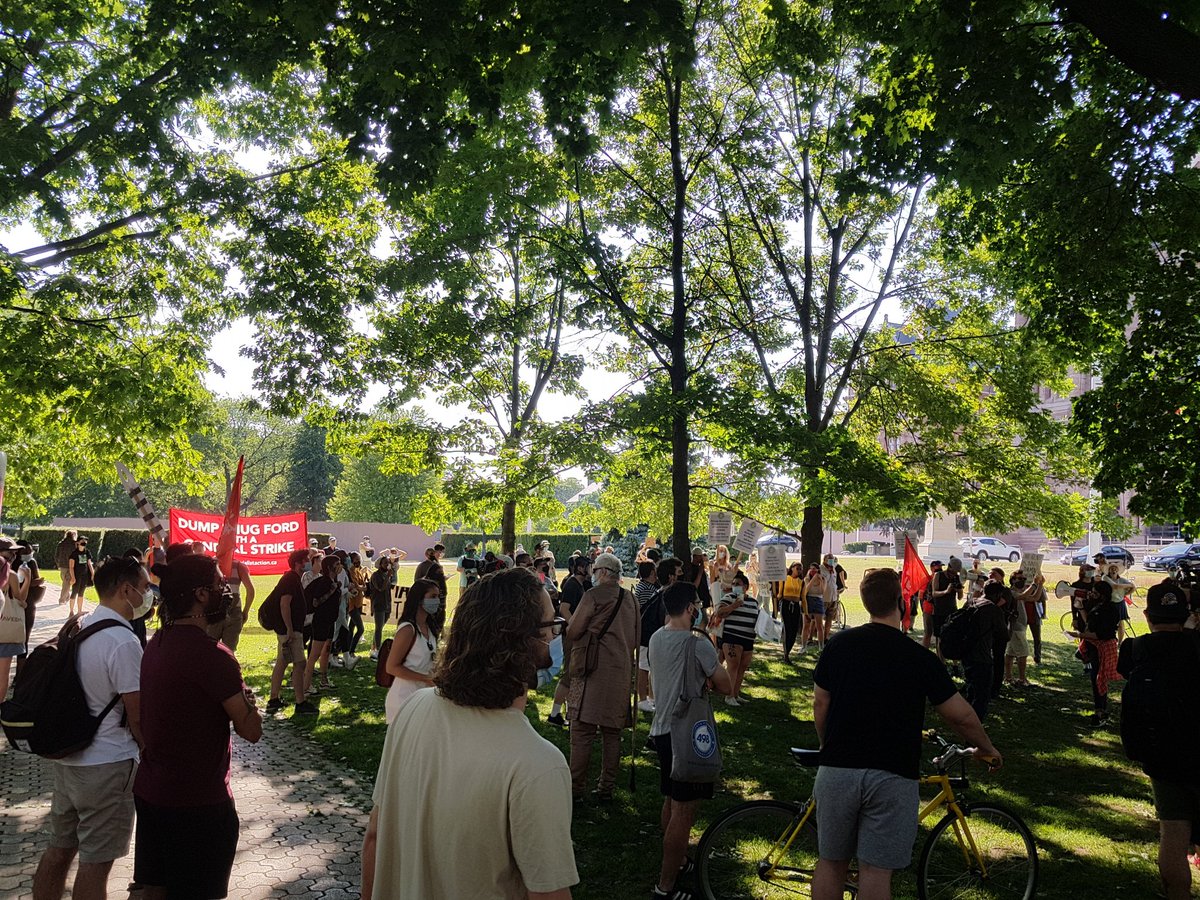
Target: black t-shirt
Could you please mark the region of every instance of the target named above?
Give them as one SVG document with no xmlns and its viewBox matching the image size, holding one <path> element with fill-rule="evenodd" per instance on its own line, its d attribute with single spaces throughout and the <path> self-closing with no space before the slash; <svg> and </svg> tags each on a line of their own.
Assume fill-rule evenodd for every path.
<svg viewBox="0 0 1200 900">
<path fill-rule="evenodd" d="M 996 645 L 1002 641 L 1007 642 L 1008 638 L 1007 618 L 1003 609 L 992 602 L 985 600 L 974 604 L 974 613 L 971 621 L 972 635 L 971 641 L 963 660 L 964 664 L 991 664 L 995 662 Z"/>
<path fill-rule="evenodd" d="M 91 585 L 91 578 L 88 563 L 93 561 L 89 551 L 76 549 L 70 554 L 69 559 L 75 563 L 73 576 L 75 581 L 83 585 Z"/>
<path fill-rule="evenodd" d="M 310 582 L 305 590 L 306 606 L 313 614 L 313 635 L 322 635 L 331 633 L 340 608 L 340 585 L 330 577 L 322 575 Z"/>
<path fill-rule="evenodd" d="M 873 768 L 916 780 L 919 776 L 921 741 L 926 699 L 935 707 L 955 696 L 956 687 L 938 657 L 890 626 L 873 622 L 835 634 L 826 645 L 814 673 L 814 683 L 831 694 L 820 765 L 843 768 Z"/>
<path fill-rule="evenodd" d="M 564 580 L 559 593 L 559 608 L 565 606 L 571 614 L 574 612 L 583 595 L 585 588 L 576 577 L 570 576 Z"/>
<path fill-rule="evenodd" d="M 1094 633 L 1098 640 L 1115 640 L 1121 616 L 1120 605 L 1112 601 L 1112 586 L 1102 581 L 1085 582 L 1077 581 L 1071 586 L 1078 590 L 1088 591 L 1095 599 L 1084 599 L 1084 630 Z"/>
<path fill-rule="evenodd" d="M 934 615 L 943 618 L 948 616 L 955 611 L 958 607 L 956 590 L 952 588 L 945 596 L 933 596 L 932 600 L 934 607 Z M 959 577 L 955 574 L 944 570 L 935 572 L 931 581 L 933 593 L 945 590 L 949 585 L 961 584 Z"/>
<path fill-rule="evenodd" d="M 302 631 L 306 612 L 306 605 L 305 592 L 300 576 L 293 571 L 289 571 L 282 576 L 263 604 L 271 604 L 279 605 L 284 596 L 291 596 L 291 623 L 294 631 Z M 278 619 L 281 623 L 277 629 L 277 633 L 283 634 L 282 613 Z"/>
</svg>

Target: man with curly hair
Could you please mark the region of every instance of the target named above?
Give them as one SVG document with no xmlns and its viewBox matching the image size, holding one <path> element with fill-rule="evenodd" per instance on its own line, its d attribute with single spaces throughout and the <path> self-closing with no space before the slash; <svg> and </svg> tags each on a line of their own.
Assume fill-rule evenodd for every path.
<svg viewBox="0 0 1200 900">
<path fill-rule="evenodd" d="M 432 687 L 414 693 L 389 727 L 382 753 L 363 850 L 362 897 L 455 897 L 569 900 L 578 876 L 569 840 L 571 821 L 571 778 L 563 753 L 536 733 L 525 714 L 527 688 L 537 685 L 537 671 L 550 665 L 549 642 L 557 628 L 549 596 L 532 571 L 517 567 L 488 574 L 467 589 L 459 600 L 444 648 L 435 665 Z"/>
</svg>

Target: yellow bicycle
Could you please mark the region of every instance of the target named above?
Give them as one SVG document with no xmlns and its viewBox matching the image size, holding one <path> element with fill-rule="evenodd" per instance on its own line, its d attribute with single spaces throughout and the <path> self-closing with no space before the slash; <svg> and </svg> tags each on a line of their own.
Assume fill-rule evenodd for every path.
<svg viewBox="0 0 1200 900">
<path fill-rule="evenodd" d="M 954 792 L 967 790 L 966 763 L 974 751 L 950 744 L 932 734 L 944 751 L 933 760 L 937 773 L 920 778 L 921 786 L 936 788 L 939 793 L 921 807 L 917 818 L 923 822 L 945 808 L 945 815 L 935 824 L 924 843 L 917 864 L 917 887 L 919 900 L 1030 900 L 1036 896 L 1038 873 L 1037 849 L 1031 831 L 1015 813 L 990 802 L 968 803 Z M 729 810 L 712 823 L 701 838 L 697 854 L 697 877 L 701 895 L 708 900 L 774 900 L 778 898 L 811 896 L 811 883 L 818 857 L 815 806 L 812 800 L 800 803 L 771 800 L 748 801 Z M 792 755 L 801 766 L 814 767 L 819 764 L 819 751 L 792 749 Z M 843 896 L 854 897 L 857 893 L 857 873 L 851 869 Z M 962 774 L 951 777 L 946 770 L 960 764 Z"/>
</svg>

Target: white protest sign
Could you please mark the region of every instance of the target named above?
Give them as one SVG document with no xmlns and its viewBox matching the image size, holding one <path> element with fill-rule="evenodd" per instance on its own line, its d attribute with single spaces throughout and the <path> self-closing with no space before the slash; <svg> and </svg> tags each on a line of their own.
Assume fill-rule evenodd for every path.
<svg viewBox="0 0 1200 900">
<path fill-rule="evenodd" d="M 1024 575 L 1028 583 L 1032 583 L 1035 577 L 1042 571 L 1043 554 L 1031 552 L 1024 554 L 1021 563 L 1021 570 Z"/>
<path fill-rule="evenodd" d="M 786 546 L 782 544 L 767 544 L 758 548 L 760 578 L 767 581 L 784 581 L 787 573 Z"/>
<path fill-rule="evenodd" d="M 709 515 L 707 540 L 710 545 L 728 544 L 732 536 L 733 521 L 731 513 L 724 511 L 711 511 Z"/>
<path fill-rule="evenodd" d="M 737 534 L 733 541 L 732 548 L 742 553 L 748 554 L 754 551 L 756 543 L 764 529 L 763 524 L 749 518 L 744 518 Z"/>
</svg>

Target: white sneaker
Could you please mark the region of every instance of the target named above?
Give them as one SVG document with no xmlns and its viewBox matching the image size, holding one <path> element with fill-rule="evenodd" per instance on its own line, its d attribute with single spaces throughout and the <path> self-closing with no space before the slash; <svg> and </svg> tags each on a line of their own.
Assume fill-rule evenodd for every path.
<svg viewBox="0 0 1200 900">
<path fill-rule="evenodd" d="M 371 650 L 370 655 L 371 660 L 378 660 L 378 649 L 376 648 Z"/>
<path fill-rule="evenodd" d="M 637 706 L 640 711 L 652 713 L 655 711 L 655 703 L 653 699 L 648 698 L 638 702 Z"/>
<path fill-rule="evenodd" d="M 330 662 L 332 666 L 337 667 L 343 667 L 343 661 L 342 657 L 335 655 L 331 655 Z"/>
<path fill-rule="evenodd" d="M 345 668 L 352 669 L 358 664 L 358 657 L 348 652 L 344 653 L 344 660 Z"/>
<path fill-rule="evenodd" d="M 737 698 L 733 697 L 726 697 L 724 701 L 726 706 L 737 707 L 741 705 Z"/>
</svg>

